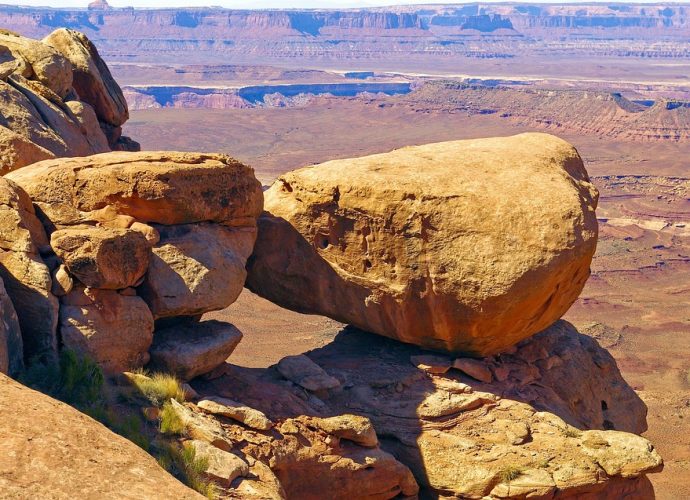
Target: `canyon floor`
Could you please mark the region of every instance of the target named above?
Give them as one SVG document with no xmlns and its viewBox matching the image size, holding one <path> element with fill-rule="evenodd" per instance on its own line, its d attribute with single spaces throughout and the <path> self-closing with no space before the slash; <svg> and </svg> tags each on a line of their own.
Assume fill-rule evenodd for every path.
<svg viewBox="0 0 690 500">
<path fill-rule="evenodd" d="M 571 141 L 579 150 L 601 194 L 599 207 L 600 239 L 588 285 L 566 318 L 600 341 L 615 356 L 626 380 L 636 389 L 649 407 L 649 430 L 647 435 L 665 457 L 665 472 L 651 476 L 659 499 L 681 499 L 690 480 L 690 299 L 690 177 L 686 171 L 690 144 L 670 141 L 642 142 L 614 140 L 549 130 Z M 253 166 L 261 182 L 268 184 L 283 172 L 330 159 L 358 156 L 414 144 L 497 135 L 510 135 L 530 129 L 491 115 L 474 115 L 399 107 L 380 107 L 376 100 L 357 98 L 320 98 L 305 107 L 225 110 L 191 109 L 162 109 L 134 111 L 125 132 L 141 141 L 143 149 L 161 149 L 225 151 Z M 245 290 L 239 301 L 223 311 L 209 315 L 234 322 L 246 336 L 230 361 L 248 367 L 269 366 L 287 354 L 296 354 L 329 343 L 344 325 L 323 317 L 302 315 L 280 308 Z"/>
</svg>

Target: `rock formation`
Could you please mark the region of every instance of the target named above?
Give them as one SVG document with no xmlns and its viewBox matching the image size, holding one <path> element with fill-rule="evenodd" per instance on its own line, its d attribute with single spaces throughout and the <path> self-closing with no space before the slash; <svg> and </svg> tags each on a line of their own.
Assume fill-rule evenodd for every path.
<svg viewBox="0 0 690 500">
<path fill-rule="evenodd" d="M 121 135 L 121 126 L 129 116 L 122 92 L 91 42 L 83 34 L 60 28 L 41 42 L 3 31 L 0 37 L 0 174 L 38 161 L 56 157 L 89 155 L 115 149 L 138 150 L 138 144 Z"/>
<path fill-rule="evenodd" d="M 151 359 L 149 351 L 154 341 L 154 320 L 193 317 L 228 306 L 238 297 L 246 277 L 245 264 L 256 238 L 256 220 L 262 209 L 262 190 L 251 169 L 227 156 L 186 153 L 137 153 L 115 152 L 83 158 L 46 160 L 12 172 L 4 179 L 8 195 L 7 235 L 15 234 L 16 243 L 0 254 L 1 272 L 20 317 L 26 353 L 33 355 L 55 352 L 57 333 L 65 347 L 87 354 L 111 373 L 143 366 Z M 161 339 L 153 347 L 155 364 L 188 379 L 209 371 L 227 358 L 242 336 L 233 326 L 191 322 L 184 329 L 185 335 L 166 333 L 166 325 L 161 324 Z M 37 277 L 33 282 L 25 280 L 33 272 Z M 17 283 L 19 273 L 27 283 Z M 35 205 L 41 221 L 33 214 Z"/>
<path fill-rule="evenodd" d="M 612 357 L 592 339 L 577 332 L 572 325 L 561 321 L 503 354 L 474 361 L 491 374 L 491 383 L 481 382 L 452 367 L 444 373 L 432 373 L 415 365 L 412 358 L 431 355 L 415 347 L 347 328 L 328 346 L 309 352 L 300 363 L 310 373 L 309 364 L 337 382 L 337 386 L 307 388 L 300 382 L 294 382 L 296 370 L 288 372 L 280 366 L 258 371 L 225 364 L 225 375 L 212 381 L 196 381 L 194 385 L 200 395 L 197 403 L 179 409 L 194 428 L 192 436 L 243 458 L 255 468 L 258 463 L 270 467 L 274 474 L 263 488 L 272 488 L 277 498 L 282 488 L 286 498 L 320 498 L 328 491 L 329 498 L 391 498 L 413 494 L 419 484 L 421 496 L 449 498 L 614 498 L 648 498 L 652 493 L 644 474 L 661 469 L 662 460 L 648 441 L 633 434 L 645 431 L 646 406 L 623 380 Z M 250 475 L 233 482 L 230 491 L 240 495 L 258 480 Z M 272 426 L 260 426 L 244 418 L 251 409 Z M 373 471 L 360 476 L 365 455 Z M 323 464 L 339 464 L 326 471 Z M 414 475 L 414 481 L 405 473 L 407 467 Z M 347 475 L 341 476 L 340 468 L 348 469 Z"/>
<path fill-rule="evenodd" d="M 594 212 L 598 196 L 575 149 L 566 142 L 546 134 L 522 134 L 514 137 L 450 142 L 406 148 L 368 157 L 333 161 L 284 174 L 266 191 L 265 215 L 260 222 L 259 239 L 249 265 L 248 288 L 282 306 L 302 312 L 322 314 L 372 332 L 430 348 L 480 355 L 494 354 L 543 329 L 562 316 L 578 296 L 589 275 L 589 266 L 596 246 L 597 224 Z"/>
<path fill-rule="evenodd" d="M 165 498 L 194 499 L 203 498 L 163 471 L 152 457 L 133 443 L 115 434 L 100 424 L 69 406 L 28 388 L 0 374 L 0 436 L 3 452 L 0 456 L 0 489 L 4 498 Z"/>
</svg>

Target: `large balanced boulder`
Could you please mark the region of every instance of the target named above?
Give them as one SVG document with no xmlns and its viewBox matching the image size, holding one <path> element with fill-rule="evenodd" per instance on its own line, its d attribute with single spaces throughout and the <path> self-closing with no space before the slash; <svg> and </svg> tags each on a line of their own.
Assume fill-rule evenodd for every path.
<svg viewBox="0 0 690 500">
<path fill-rule="evenodd" d="M 57 347 L 56 331 L 58 314 L 58 301 L 51 293 L 52 282 L 49 268 L 43 262 L 39 250 L 48 246 L 48 240 L 43 227 L 36 215 L 30 199 L 24 191 L 13 182 L 0 177 L 0 277 L 3 281 L 6 291 L 16 310 L 23 338 L 23 350 L 27 359 L 39 356 L 52 355 Z"/>
<path fill-rule="evenodd" d="M 0 439 L 3 451 L 0 455 L 0 489 L 2 498 L 43 498 L 60 499 L 83 498 L 156 498 L 199 499 L 203 497 L 185 486 L 161 468 L 151 456 L 135 444 L 111 431 L 96 421 L 67 405 L 26 387 L 0 373 Z"/>
<path fill-rule="evenodd" d="M 367 157 L 332 161 L 282 175 L 265 194 L 265 215 L 260 219 L 258 241 L 248 266 L 248 288 L 281 306 L 302 312 L 322 314 L 372 332 L 430 348 L 481 355 L 498 352 L 543 329 L 561 317 L 578 296 L 587 279 L 597 237 L 596 205 L 598 193 L 590 182 L 577 151 L 567 142 L 546 134 L 531 133 L 509 137 L 447 142 L 406 148 Z"/>
<path fill-rule="evenodd" d="M 216 222 L 235 227 L 246 226 L 255 227 L 255 220 L 261 212 L 263 199 L 260 183 L 256 179 L 252 169 L 226 155 L 171 152 L 112 152 L 81 158 L 46 160 L 7 175 L 25 189 L 36 205 L 55 226 L 74 225 L 85 222 L 112 222 L 122 215 L 141 222 L 169 225 L 205 222 Z"/>
</svg>

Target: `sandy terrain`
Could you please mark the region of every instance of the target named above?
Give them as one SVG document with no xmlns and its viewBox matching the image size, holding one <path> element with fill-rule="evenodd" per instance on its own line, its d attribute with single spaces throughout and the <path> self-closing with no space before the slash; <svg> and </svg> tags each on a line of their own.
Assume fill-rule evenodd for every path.
<svg viewBox="0 0 690 500">
<path fill-rule="evenodd" d="M 649 405 L 649 436 L 667 461 L 664 473 L 651 476 L 659 499 L 682 499 L 690 479 L 690 298 L 690 183 L 687 162 L 690 144 L 674 142 L 639 143 L 566 133 L 562 135 L 578 147 L 601 193 L 599 216 L 602 220 L 600 241 L 592 268 L 594 273 L 578 302 L 566 316 L 583 331 L 596 337 L 614 354 L 626 378 Z M 145 149 L 213 150 L 229 152 L 254 166 L 260 180 L 267 184 L 283 171 L 326 160 L 389 150 L 399 146 L 454 139 L 513 134 L 530 128 L 513 125 L 492 115 L 468 116 L 462 113 L 420 112 L 408 107 L 381 107 L 364 99 L 324 99 L 305 108 L 229 110 L 223 111 L 169 109 L 133 112 L 125 131 L 142 142 Z M 245 291 L 239 301 L 224 311 L 209 315 L 233 321 L 246 335 L 231 361 L 246 366 L 267 366 L 284 356 L 327 344 L 342 327 L 337 322 L 316 316 L 307 316 L 285 311 Z"/>
</svg>

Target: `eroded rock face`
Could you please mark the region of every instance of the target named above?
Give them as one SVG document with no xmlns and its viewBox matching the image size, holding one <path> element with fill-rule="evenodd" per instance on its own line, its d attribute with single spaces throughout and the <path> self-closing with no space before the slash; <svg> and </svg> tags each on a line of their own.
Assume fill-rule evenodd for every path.
<svg viewBox="0 0 690 500">
<path fill-rule="evenodd" d="M 251 168 L 228 156 L 219 154 L 164 152 L 144 152 L 140 153 L 114 152 L 82 158 L 74 158 L 42 161 L 7 176 L 23 187 L 53 225 L 73 225 L 90 221 L 102 222 L 114 220 L 116 216 L 128 216 L 140 222 L 168 225 L 208 222 L 215 222 L 234 227 L 253 226 L 262 209 L 263 198 L 260 184 L 256 179 Z"/>
<path fill-rule="evenodd" d="M 4 283 L 7 293 L 15 307 L 23 338 L 24 355 L 27 359 L 37 356 L 51 356 L 57 348 L 56 333 L 58 310 L 58 301 L 51 293 L 52 282 L 50 272 L 40 256 L 39 249 L 47 246 L 48 240 L 42 225 L 36 216 L 30 199 L 24 191 L 13 182 L 0 177 L 0 276 Z"/>
<path fill-rule="evenodd" d="M 113 149 L 134 148 L 138 151 L 138 144 L 121 135 L 121 126 L 128 117 L 127 107 L 122 93 L 92 44 L 84 35 L 67 30 L 58 30 L 43 41 L 34 40 L 8 32 L 0 33 L 0 104 L 2 108 L 0 123 L 0 173 L 5 173 L 35 162 L 55 157 L 82 156 L 109 151 Z"/>
<path fill-rule="evenodd" d="M 23 344 L 18 319 L 13 305 L 0 279 L 0 373 L 15 375 L 23 368 Z"/>
<path fill-rule="evenodd" d="M 248 288 L 282 306 L 302 312 L 322 314 L 372 332 L 429 348 L 483 355 L 499 352 L 552 324 L 571 306 L 585 283 L 596 244 L 597 224 L 594 212 L 598 196 L 575 149 L 563 140 L 544 134 L 523 134 L 511 137 L 449 142 L 400 149 L 389 153 L 331 162 L 285 174 L 266 192 L 265 215 L 259 222 L 259 238 L 249 265 Z"/>
<path fill-rule="evenodd" d="M 80 287 L 61 298 L 60 315 L 60 331 L 65 347 L 86 355 L 101 365 L 106 373 L 115 373 L 143 366 L 149 361 L 148 351 L 153 339 L 154 320 L 145 302 L 139 297 L 131 295 L 124 295 L 113 290 L 85 289 Z"/>
<path fill-rule="evenodd" d="M 0 435 L 3 449 L 12 451 L 0 454 L 0 490 L 5 498 L 164 498 L 197 499 L 202 497 L 182 484 L 162 469 L 151 456 L 131 442 L 115 434 L 102 425 L 67 405 L 23 386 L 4 375 L 0 374 Z"/>
<path fill-rule="evenodd" d="M 330 376 L 338 379 L 342 387 L 317 393 L 288 382 L 278 369 L 257 370 L 226 365 L 226 375 L 218 379 L 194 384 L 203 401 L 205 394 L 220 395 L 265 413 L 283 437 L 275 444 L 267 434 L 225 420 L 218 422 L 214 438 L 233 443 L 227 450 L 253 457 L 271 467 L 288 496 L 315 498 L 330 477 L 340 478 L 338 471 L 323 471 L 314 479 L 315 467 L 306 457 L 317 447 L 307 429 L 320 429 L 342 448 L 376 446 L 376 434 L 381 448 L 410 469 L 421 489 L 420 496 L 451 498 L 619 498 L 626 495 L 643 499 L 653 490 L 644 475 L 662 469 L 662 459 L 647 440 L 629 432 L 644 432 L 646 407 L 622 378 L 611 356 L 592 339 L 578 333 L 571 325 L 562 321 L 517 345 L 510 353 L 477 360 L 492 374 L 492 383 L 481 382 L 452 367 L 444 373 L 432 373 L 411 363 L 409 359 L 429 354 L 421 349 L 351 329 L 344 330 L 332 343 L 305 355 Z M 301 446 L 294 443 L 277 458 L 265 450 L 281 449 L 290 435 L 308 437 Z M 336 491 L 348 491 L 350 485 L 344 482 Z"/>
</svg>

